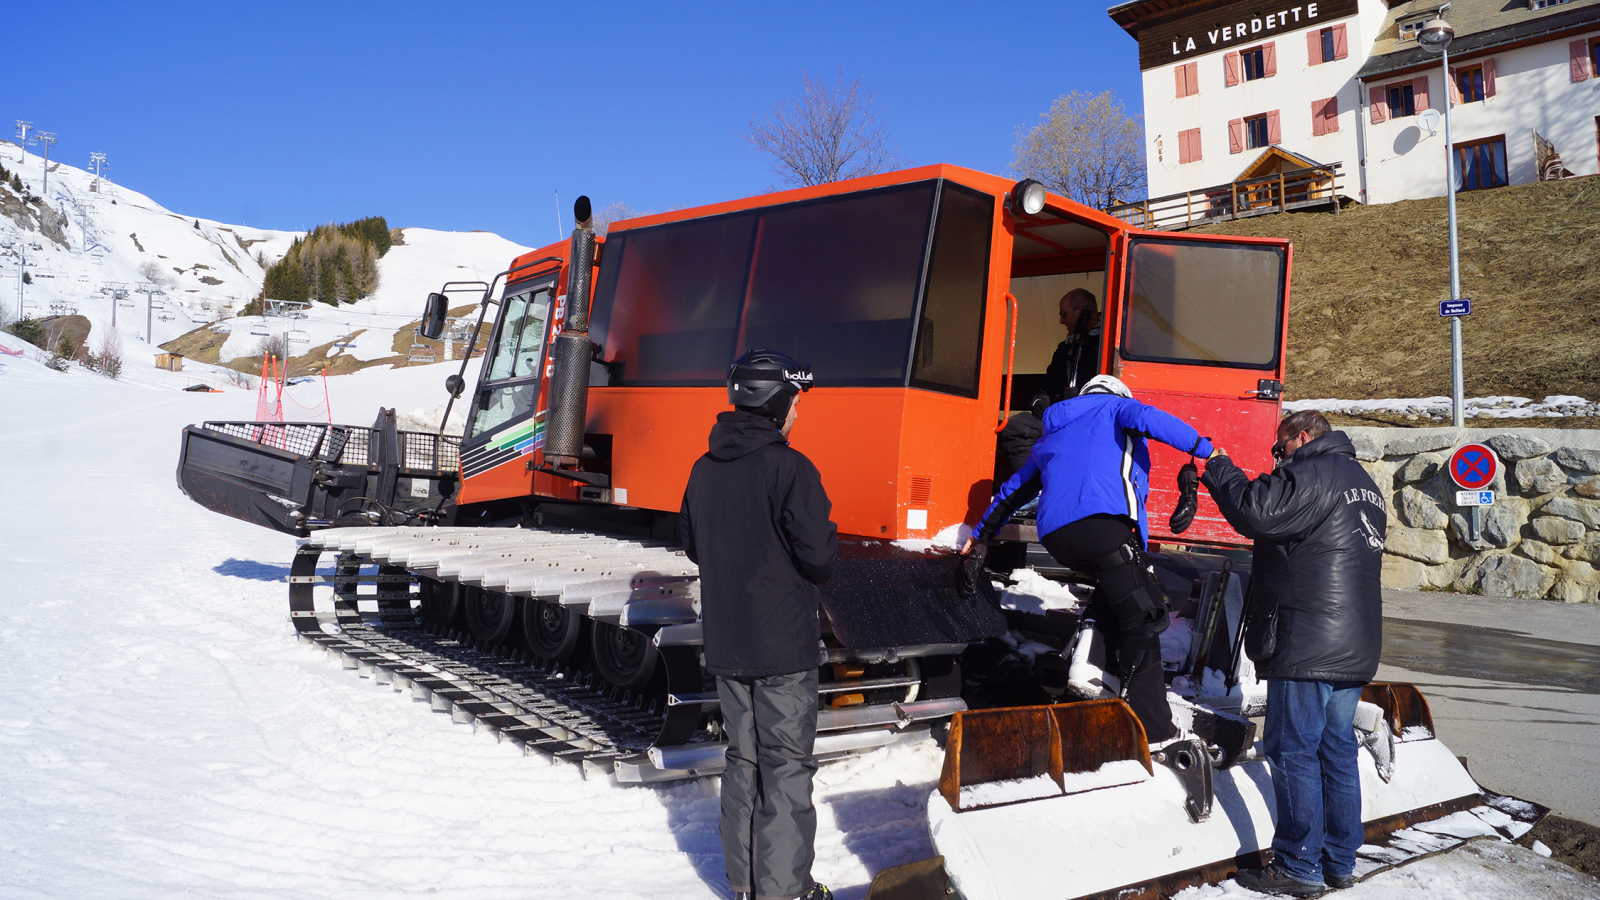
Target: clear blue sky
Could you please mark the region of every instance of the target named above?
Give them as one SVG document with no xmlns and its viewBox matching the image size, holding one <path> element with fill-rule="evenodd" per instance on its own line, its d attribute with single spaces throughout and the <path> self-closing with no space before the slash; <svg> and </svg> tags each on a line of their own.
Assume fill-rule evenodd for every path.
<svg viewBox="0 0 1600 900">
<path fill-rule="evenodd" d="M 553 191 L 560 191 L 565 229 L 577 194 L 641 209 L 667 209 L 747 196 L 778 183 L 766 159 L 738 134 L 773 101 L 799 92 L 802 70 L 831 79 L 839 72 L 874 86 L 891 140 L 914 163 L 949 162 L 1004 174 L 1017 127 L 1034 124 L 1054 98 L 1071 90 L 1114 90 L 1132 114 L 1141 106 L 1135 42 L 1108 19 L 1103 2 L 905 4 L 355 3 L 18 3 L 8 5 L 0 128 L 10 138 L 15 118 L 60 135 L 51 158 L 84 167 L 92 150 L 108 153 L 110 177 L 183 214 L 285 230 L 379 214 L 393 226 L 489 230 L 534 247 L 557 239 Z"/>
</svg>

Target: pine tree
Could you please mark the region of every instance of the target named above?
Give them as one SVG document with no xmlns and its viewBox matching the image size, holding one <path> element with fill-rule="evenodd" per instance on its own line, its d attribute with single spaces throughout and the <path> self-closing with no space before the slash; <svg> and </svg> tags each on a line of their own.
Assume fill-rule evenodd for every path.
<svg viewBox="0 0 1600 900">
<path fill-rule="evenodd" d="M 317 299 L 322 302 L 337 305 L 337 285 L 334 265 L 320 265 L 318 276 L 318 294 Z"/>
</svg>

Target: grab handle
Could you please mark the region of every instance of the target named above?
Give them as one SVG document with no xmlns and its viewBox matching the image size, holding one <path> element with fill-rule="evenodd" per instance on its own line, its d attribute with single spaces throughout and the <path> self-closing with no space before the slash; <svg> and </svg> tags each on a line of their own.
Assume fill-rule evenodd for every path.
<svg viewBox="0 0 1600 900">
<path fill-rule="evenodd" d="M 1010 292 L 1006 292 L 1004 296 L 1007 302 L 1010 323 L 1005 385 L 1003 392 L 1003 403 L 1000 413 L 999 421 L 993 430 L 997 435 L 1005 427 L 1007 416 L 1010 410 L 1010 404 L 1015 352 L 1015 336 L 1018 314 L 1018 301 Z"/>
</svg>

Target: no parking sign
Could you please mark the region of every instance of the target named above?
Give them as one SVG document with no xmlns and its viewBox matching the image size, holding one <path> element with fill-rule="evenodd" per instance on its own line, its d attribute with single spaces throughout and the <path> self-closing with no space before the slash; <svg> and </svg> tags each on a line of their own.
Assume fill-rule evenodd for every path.
<svg viewBox="0 0 1600 900">
<path fill-rule="evenodd" d="M 1478 506 L 1493 504 L 1492 492 L 1486 490 L 1498 474 L 1499 462 L 1492 449 L 1482 444 L 1470 443 L 1457 448 L 1450 457 L 1447 466 L 1450 478 L 1465 491 L 1458 493 L 1458 504 Z M 1473 501 L 1463 502 L 1462 495 L 1469 493 L 1477 495 Z"/>
</svg>

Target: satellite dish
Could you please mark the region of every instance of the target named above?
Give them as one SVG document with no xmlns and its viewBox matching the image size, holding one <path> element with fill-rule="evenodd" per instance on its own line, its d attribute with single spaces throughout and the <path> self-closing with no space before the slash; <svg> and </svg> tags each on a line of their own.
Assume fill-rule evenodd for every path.
<svg viewBox="0 0 1600 900">
<path fill-rule="evenodd" d="M 1419 128 L 1427 131 L 1431 134 L 1435 134 L 1441 121 L 1441 115 L 1437 110 L 1429 108 L 1424 110 L 1417 115 L 1417 124 Z"/>
</svg>

